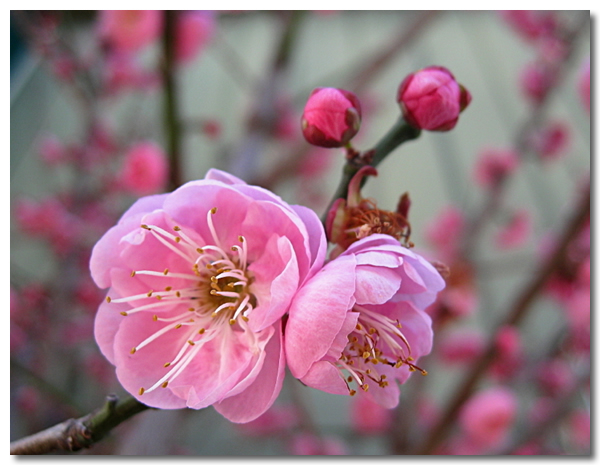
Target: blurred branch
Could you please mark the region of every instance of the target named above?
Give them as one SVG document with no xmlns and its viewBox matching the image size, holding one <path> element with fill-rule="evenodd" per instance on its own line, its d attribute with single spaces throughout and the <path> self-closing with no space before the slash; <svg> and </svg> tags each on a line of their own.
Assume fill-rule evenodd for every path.
<svg viewBox="0 0 600 465">
<path fill-rule="evenodd" d="M 163 52 L 162 75 L 164 90 L 164 125 L 166 133 L 168 157 L 170 166 L 169 183 L 169 189 L 172 190 L 178 187 L 182 184 L 181 170 L 181 130 L 179 118 L 178 98 L 178 91 L 175 76 L 175 35 L 177 11 L 165 10 L 164 13 Z"/>
<path fill-rule="evenodd" d="M 107 399 L 105 405 L 96 411 L 77 419 L 72 418 L 45 430 L 10 443 L 10 455 L 37 455 L 60 451 L 68 451 L 72 452 L 87 448 L 100 440 L 116 426 L 138 413 L 150 408 L 131 397 L 120 400 L 114 395 L 109 395 Z"/>
<path fill-rule="evenodd" d="M 521 321 L 548 280 L 564 261 L 566 256 L 568 246 L 581 230 L 590 215 L 590 187 L 588 183 L 572 216 L 557 241 L 553 251 L 542 263 L 530 282 L 526 285 L 508 310 L 505 318 L 496 328 L 501 328 L 508 325 L 517 325 Z M 423 455 L 430 454 L 445 437 L 449 429 L 453 425 L 462 406 L 469 397 L 480 379 L 496 356 L 496 349 L 495 338 L 491 337 L 483 353 L 473 364 L 472 368 L 449 402 L 446 410 L 423 443 L 417 450 L 416 454 Z"/>
</svg>

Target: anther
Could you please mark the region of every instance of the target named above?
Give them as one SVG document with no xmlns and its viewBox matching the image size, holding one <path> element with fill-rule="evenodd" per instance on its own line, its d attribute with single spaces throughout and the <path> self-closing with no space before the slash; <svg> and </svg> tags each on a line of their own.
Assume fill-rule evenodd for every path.
<svg viewBox="0 0 600 465">
<path fill-rule="evenodd" d="M 172 287 L 171 286 L 167 286 L 166 288 L 165 286 L 165 291 L 171 291 L 172 289 Z"/>
<path fill-rule="evenodd" d="M 134 271 L 132 271 L 130 275 L 131 277 L 135 277 L 136 273 L 135 269 Z"/>
<path fill-rule="evenodd" d="M 138 392 L 139 392 L 139 394 L 140 396 L 144 394 L 145 390 L 143 387 L 141 387 Z"/>
<path fill-rule="evenodd" d="M 193 312 L 196 310 L 192 307 L 191 307 L 187 309 L 189 310 L 187 311 Z"/>
<path fill-rule="evenodd" d="M 198 332 L 198 334 L 203 334 L 205 332 L 205 328 L 201 328 Z"/>
<path fill-rule="evenodd" d="M 174 329 L 178 329 L 183 325 L 181 323 L 179 324 L 177 324 L 174 328 Z"/>
<path fill-rule="evenodd" d="M 169 271 L 167 267 L 163 272 L 164 275 L 166 276 L 168 273 Z"/>
<path fill-rule="evenodd" d="M 158 316 L 157 315 L 153 315 L 153 321 L 158 321 Z"/>
<path fill-rule="evenodd" d="M 134 346 L 130 351 L 130 354 L 135 354 L 137 350 Z"/>
<path fill-rule="evenodd" d="M 181 239 L 180 237 L 175 237 L 175 239 L 174 239 L 176 243 L 178 243 L 182 240 Z"/>
<path fill-rule="evenodd" d="M 179 231 L 182 229 L 178 226 L 174 226 L 173 229 L 175 231 Z"/>
<path fill-rule="evenodd" d="M 354 396 L 356 393 L 356 391 L 354 390 L 350 390 L 349 393 L 350 396 Z"/>
<path fill-rule="evenodd" d="M 186 341 L 192 346 L 193 346 L 196 344 L 192 341 L 190 340 Z"/>
<path fill-rule="evenodd" d="M 150 290 L 147 294 L 146 293 L 147 297 L 151 297 L 154 291 L 152 290 Z"/>
<path fill-rule="evenodd" d="M 217 208 L 215 207 L 214 207 L 209 211 L 213 214 L 215 214 L 217 212 Z"/>
<path fill-rule="evenodd" d="M 230 325 L 234 325 L 236 321 L 235 319 L 230 319 L 229 322 Z"/>
<path fill-rule="evenodd" d="M 128 315 L 127 312 L 123 311 L 119 313 L 123 316 L 127 316 Z"/>
<path fill-rule="evenodd" d="M 152 230 L 151 229 L 148 225 L 144 224 L 141 224 L 141 228 L 148 230 Z"/>
<path fill-rule="evenodd" d="M 365 393 L 366 392 L 367 392 L 369 388 L 369 385 L 366 383 L 364 383 L 361 387 Z"/>
<path fill-rule="evenodd" d="M 169 362 L 166 363 L 162 366 L 165 367 L 165 368 L 170 366 L 172 364 Z"/>
<path fill-rule="evenodd" d="M 168 381 L 165 381 L 165 382 L 161 384 L 161 386 L 162 388 L 166 388 L 168 385 Z"/>
<path fill-rule="evenodd" d="M 181 295 L 180 291 L 176 291 L 175 295 L 177 296 L 175 297 L 181 297 Z"/>
<path fill-rule="evenodd" d="M 108 296 L 106 298 L 106 302 L 109 303 L 110 303 L 112 299 Z"/>
</svg>

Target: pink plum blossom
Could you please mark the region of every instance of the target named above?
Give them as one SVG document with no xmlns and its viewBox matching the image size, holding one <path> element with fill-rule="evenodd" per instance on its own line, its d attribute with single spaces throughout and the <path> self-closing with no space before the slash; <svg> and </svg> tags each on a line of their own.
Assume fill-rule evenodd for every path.
<svg viewBox="0 0 600 465">
<path fill-rule="evenodd" d="M 536 151 L 542 160 L 555 160 L 565 153 L 569 145 L 570 133 L 569 128 L 565 123 L 559 122 L 553 122 L 531 134 L 530 142 L 532 149 Z"/>
<path fill-rule="evenodd" d="M 256 437 L 265 437 L 288 431 L 298 425 L 301 414 L 295 406 L 291 405 L 274 405 L 263 414 L 251 422 L 239 424 L 237 429 L 244 435 Z"/>
<path fill-rule="evenodd" d="M 468 437 L 476 443 L 487 448 L 494 448 L 502 445 L 507 437 L 515 419 L 518 405 L 514 393 L 506 387 L 493 387 L 473 395 L 464 405 L 459 416 L 459 422 Z"/>
<path fill-rule="evenodd" d="M 391 425 L 393 420 L 392 411 L 386 409 L 375 403 L 365 396 L 355 396 L 350 406 L 351 421 L 354 430 L 359 434 L 368 435 L 381 434 L 386 432 Z"/>
<path fill-rule="evenodd" d="M 144 141 L 137 144 L 130 148 L 126 154 L 123 167 L 119 177 L 120 184 L 123 189 L 135 195 L 140 196 L 152 194 L 156 193 L 164 189 L 167 181 L 168 171 L 166 156 L 161 148 L 153 142 L 149 141 Z"/>
<path fill-rule="evenodd" d="M 181 63 L 187 62 L 191 60 L 196 56 L 208 45 L 214 34 L 216 25 L 213 11 L 189 11 L 185 12 L 181 12 L 177 17 L 175 48 L 175 55 L 177 60 Z"/>
<path fill-rule="evenodd" d="M 535 61 L 528 64 L 522 71 L 520 77 L 520 82 L 523 94 L 535 104 L 541 103 L 545 98 L 551 88 L 555 85 L 557 78 L 556 70 L 551 66 L 545 62 L 541 61 Z"/>
<path fill-rule="evenodd" d="M 117 377 L 125 389 L 148 406 L 166 409 L 189 407 L 197 410 L 211 405 L 232 422 L 243 423 L 256 419 L 273 404 L 282 386 L 285 364 L 281 318 L 287 311 L 296 292 L 323 264 L 326 246 L 324 230 L 316 214 L 304 207 L 288 205 L 269 191 L 246 183 L 222 171 L 210 170 L 204 179 L 187 183 L 171 193 L 144 197 L 136 202 L 94 247 L 90 262 L 92 276 L 99 288 L 109 288 L 106 300 L 100 305 L 95 322 L 95 338 L 103 354 L 116 368 Z"/>
<path fill-rule="evenodd" d="M 117 51 L 128 52 L 134 52 L 149 44 L 156 39 L 157 39 L 161 32 L 163 23 L 163 12 L 156 10 L 104 10 L 99 12 L 99 33 L 101 37 Z"/>
<path fill-rule="evenodd" d="M 456 82 L 455 78 L 449 70 L 440 66 L 432 66 L 420 70 L 407 76 L 400 85 L 397 94 L 397 99 L 406 122 L 417 128 L 434 131 L 448 131 L 456 125 L 460 114 L 469 104 L 471 100 L 471 95 L 466 89 Z"/>
<path fill-rule="evenodd" d="M 344 146 L 354 137 L 360 128 L 361 114 L 361 106 L 357 97 L 352 93 L 343 89 L 331 88 L 317 88 L 312 91 L 305 106 L 301 121 L 303 135 L 310 144 L 327 148 Z"/>
<path fill-rule="evenodd" d="M 487 188 L 495 188 L 502 183 L 505 178 L 513 173 L 519 165 L 519 161 L 518 154 L 512 150 L 508 149 L 484 148 L 480 153 L 475 165 L 474 172 L 474 180 L 481 186 Z"/>
<path fill-rule="evenodd" d="M 589 410 L 579 409 L 571 414 L 568 419 L 569 437 L 572 443 L 578 448 L 586 450 L 590 448 L 591 432 L 591 418 Z"/>
<path fill-rule="evenodd" d="M 531 220 L 530 213 L 525 209 L 520 209 L 511 216 L 507 224 L 496 233 L 495 241 L 497 246 L 502 249 L 507 249 L 519 247 L 525 244 L 531 232 Z"/>
<path fill-rule="evenodd" d="M 400 391 L 397 382 L 404 383 L 413 371 L 424 371 L 416 365 L 418 358 L 431 352 L 433 335 L 430 317 L 422 310 L 432 303 L 445 284 L 443 279 L 431 264 L 417 254 L 401 246 L 395 238 L 381 234 L 373 234 L 350 245 L 347 250 L 331 261 L 300 289 L 294 297 L 289 313 L 285 340 L 286 354 L 291 373 L 306 385 L 334 394 L 353 395 L 359 390 L 373 401 L 386 408 L 393 408 L 398 404 Z"/>
<path fill-rule="evenodd" d="M 57 165 L 67 160 L 68 156 L 68 150 L 62 142 L 54 135 L 50 134 L 41 138 L 38 144 L 38 152 L 43 162 L 50 166 Z"/>
<path fill-rule="evenodd" d="M 558 22 L 556 16 L 556 12 L 550 11 L 526 10 L 507 10 L 499 12 L 500 16 L 517 32 L 526 40 L 535 40 L 541 37 L 549 36 L 553 34 L 557 26 Z"/>
<path fill-rule="evenodd" d="M 348 452 L 344 444 L 340 439 L 333 437 L 323 437 L 321 438 L 311 433 L 303 432 L 294 435 L 291 440 L 290 449 L 291 454 L 296 455 L 348 455 Z"/>
<path fill-rule="evenodd" d="M 427 227 L 425 231 L 425 237 L 435 247 L 437 252 L 439 253 L 443 260 L 451 260 L 458 254 L 461 240 L 466 224 L 466 220 L 463 212 L 457 207 L 450 205 L 443 208 L 434 220 Z"/>
</svg>

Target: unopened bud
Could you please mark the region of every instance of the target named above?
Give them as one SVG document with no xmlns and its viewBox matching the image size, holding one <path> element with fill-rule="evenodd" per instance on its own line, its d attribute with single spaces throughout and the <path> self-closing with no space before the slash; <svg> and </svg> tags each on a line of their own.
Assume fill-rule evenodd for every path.
<svg viewBox="0 0 600 465">
<path fill-rule="evenodd" d="M 469 104 L 471 100 L 471 96 L 467 89 L 457 83 L 452 73 L 444 67 L 432 66 L 411 74 L 404 79 L 398 88 L 397 100 L 401 108 L 404 118 L 408 124 L 418 128 L 433 131 L 448 131 L 456 125 L 459 115 Z"/>
<path fill-rule="evenodd" d="M 310 144 L 326 148 L 341 147 L 347 144 L 356 134 L 360 128 L 361 116 L 361 110 L 360 103 L 354 94 L 346 90 L 334 88 L 317 88 L 311 93 L 305 106 L 301 121 L 303 134 L 305 138 Z"/>
</svg>

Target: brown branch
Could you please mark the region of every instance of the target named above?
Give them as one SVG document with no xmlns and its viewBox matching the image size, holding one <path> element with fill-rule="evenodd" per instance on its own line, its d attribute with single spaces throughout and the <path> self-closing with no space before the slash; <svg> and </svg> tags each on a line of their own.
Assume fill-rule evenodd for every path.
<svg viewBox="0 0 600 465">
<path fill-rule="evenodd" d="M 114 395 L 109 395 L 104 406 L 94 412 L 77 419 L 70 419 L 33 435 L 11 442 L 10 447 L 10 455 L 37 455 L 60 451 L 74 452 L 89 447 L 100 440 L 116 426 L 138 413 L 150 408 L 131 397 L 120 400 Z"/>
<path fill-rule="evenodd" d="M 572 217 L 564 229 L 557 242 L 553 252 L 541 265 L 531 281 L 527 284 L 507 311 L 505 319 L 499 324 L 497 328 L 509 325 L 516 325 L 521 321 L 548 280 L 564 261 L 566 256 L 568 247 L 589 218 L 590 212 L 590 188 L 589 183 L 584 191 L 580 202 Z M 495 339 L 491 338 L 486 349 L 475 363 L 463 382 L 459 387 L 449 403 L 447 409 L 418 450 L 417 454 L 422 455 L 430 454 L 445 437 L 450 427 L 454 422 L 462 406 L 469 397 L 479 381 L 484 374 L 496 355 Z"/>
</svg>

